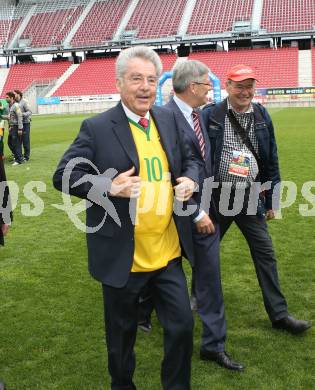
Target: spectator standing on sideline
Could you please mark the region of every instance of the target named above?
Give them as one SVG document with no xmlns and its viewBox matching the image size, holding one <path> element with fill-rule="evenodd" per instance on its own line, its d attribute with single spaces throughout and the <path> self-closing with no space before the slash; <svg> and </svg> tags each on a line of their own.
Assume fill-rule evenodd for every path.
<svg viewBox="0 0 315 390">
<path fill-rule="evenodd" d="M 266 109 L 259 104 L 251 103 L 254 96 L 257 77 L 253 69 L 243 64 L 239 64 L 231 68 L 227 73 L 226 90 L 229 97 L 218 104 L 212 104 L 206 107 L 202 113 L 210 139 L 212 158 L 214 165 L 215 181 L 220 183 L 220 188 L 213 191 L 219 216 L 221 239 L 234 221 L 248 242 L 263 297 L 265 307 L 273 328 L 285 330 L 293 334 L 302 333 L 311 326 L 308 321 L 298 320 L 289 315 L 286 301 L 280 289 L 278 277 L 276 258 L 266 221 L 275 218 L 273 199 L 275 186 L 280 183 L 280 176 L 276 143 L 272 121 Z M 228 193 L 229 197 L 227 204 L 232 205 L 237 202 L 239 190 L 245 191 L 240 210 L 233 215 L 227 215 L 221 209 L 223 199 Z M 251 189 L 255 189 L 255 182 L 262 183 L 271 183 L 271 188 L 257 194 L 254 210 L 250 197 Z"/>
<path fill-rule="evenodd" d="M 173 211 L 173 186 L 177 197 L 180 192 L 184 201 L 192 196 L 194 184 L 198 182 L 198 166 L 189 149 L 178 132 L 173 114 L 163 108 L 153 106 L 156 97 L 157 85 L 162 69 L 161 60 L 153 50 L 147 47 L 135 46 L 120 52 L 116 64 L 116 84 L 122 101 L 115 107 L 97 116 L 84 121 L 78 136 L 62 158 L 54 175 L 53 181 L 56 188 L 62 191 L 65 176 L 70 182 L 70 194 L 87 199 L 94 193 L 94 203 L 87 210 L 87 223 L 93 226 L 101 221 L 106 213 L 102 206 L 105 194 L 116 212 L 107 217 L 101 228 L 95 233 L 87 235 L 89 258 L 89 269 L 92 275 L 102 283 L 109 371 L 112 379 L 111 390 L 129 390 L 136 389 L 133 379 L 135 364 L 134 345 L 136 340 L 139 299 L 142 289 L 150 285 L 156 311 L 164 329 L 164 358 L 161 371 L 162 388 L 166 390 L 190 390 L 193 321 L 185 276 L 182 269 L 180 242 L 189 258 L 194 261 L 190 218 L 176 215 Z M 152 208 L 140 214 L 134 198 L 140 197 L 137 205 L 143 205 L 149 186 L 154 193 Z M 94 171 L 91 164 L 102 173 L 109 169 L 117 171 L 113 181 Z M 71 169 L 68 163 L 79 157 L 86 159 Z M 163 212 L 158 212 L 158 193 L 163 197 Z M 140 185 L 145 183 L 145 189 Z"/>
<path fill-rule="evenodd" d="M 9 126 L 8 145 L 14 156 L 13 166 L 23 164 L 22 148 L 21 148 L 23 129 L 23 118 L 21 110 L 18 103 L 15 100 L 15 94 L 12 92 L 8 92 L 6 95 L 6 100 L 9 105 L 9 114 L 2 117 L 9 121 Z"/>
<path fill-rule="evenodd" d="M 7 115 L 7 111 L 5 106 L 4 108 L 4 106 L 0 100 L 0 159 L 3 159 L 4 157 L 4 138 L 5 126 L 5 122 L 3 118 L 3 115 Z"/>
<path fill-rule="evenodd" d="M 30 157 L 30 129 L 32 112 L 27 101 L 23 98 L 23 93 L 19 90 L 14 90 L 15 95 L 15 99 L 18 103 L 20 107 L 22 113 L 23 119 L 23 128 L 22 145 L 23 149 L 22 154 L 24 157 L 24 161 L 28 161 Z"/>
</svg>

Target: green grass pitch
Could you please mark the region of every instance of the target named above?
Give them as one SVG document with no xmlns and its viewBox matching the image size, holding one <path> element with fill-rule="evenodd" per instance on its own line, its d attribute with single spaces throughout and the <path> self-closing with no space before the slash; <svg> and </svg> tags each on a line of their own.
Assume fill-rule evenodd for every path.
<svg viewBox="0 0 315 390">
<path fill-rule="evenodd" d="M 65 116 L 35 117 L 32 123 L 32 153 L 30 162 L 21 166 L 13 167 L 6 163 L 8 179 L 18 184 L 19 190 L 13 225 L 7 238 L 5 247 L 0 249 L 0 377 L 6 381 L 9 390 L 39 389 L 82 390 L 98 390 L 110 388 L 104 339 L 101 287 L 88 274 L 84 233 L 77 230 L 62 211 L 51 206 L 62 203 L 61 194 L 52 188 L 51 178 L 58 161 L 78 130 L 84 115 Z M 261 294 L 247 246 L 238 230 L 234 226 L 223 239 L 221 254 L 222 273 L 228 330 L 226 349 L 233 357 L 246 365 L 245 373 L 229 372 L 214 364 L 199 361 L 201 324 L 195 315 L 195 332 L 192 368 L 192 390 L 314 389 L 315 379 L 315 329 L 311 329 L 304 335 L 295 337 L 272 329 L 264 309 Z M 311 108 L 271 109 L 277 136 L 282 179 L 296 183 L 297 199 L 292 206 L 283 210 L 283 218 L 270 222 L 270 229 L 278 259 L 278 268 L 282 289 L 287 299 L 290 312 L 297 317 L 315 321 L 315 216 L 304 217 L 299 214 L 299 204 L 308 204 L 309 209 L 315 208 L 315 196 L 312 203 L 302 198 L 301 189 L 304 182 L 315 180 L 315 109 Z M 152 334 L 139 332 L 136 345 L 137 363 L 135 382 L 139 390 L 160 390 L 160 367 L 163 346 L 161 329 L 154 316 Z M 34 207 L 29 194 L 24 195 L 25 185 L 31 180 L 45 182 L 44 192 L 34 191 L 33 197 L 39 196 L 42 201 L 43 211 Z M 189 283 L 191 274 L 188 264 L 184 264 Z"/>
</svg>

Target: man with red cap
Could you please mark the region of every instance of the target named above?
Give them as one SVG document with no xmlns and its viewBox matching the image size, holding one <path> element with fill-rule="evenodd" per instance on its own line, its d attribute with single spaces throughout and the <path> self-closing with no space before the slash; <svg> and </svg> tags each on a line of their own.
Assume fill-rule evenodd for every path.
<svg viewBox="0 0 315 390">
<path fill-rule="evenodd" d="M 226 90 L 228 95 L 226 99 L 218 104 L 207 105 L 202 113 L 209 135 L 211 146 L 212 160 L 214 165 L 215 181 L 219 183 L 219 187 L 214 190 L 214 197 L 219 215 L 219 219 L 221 239 L 234 221 L 248 242 L 263 297 L 265 308 L 272 323 L 273 328 L 285 330 L 293 334 L 302 333 L 311 326 L 308 321 L 298 320 L 289 315 L 286 301 L 281 291 L 278 278 L 276 258 L 266 221 L 275 218 L 274 211 L 277 207 L 279 195 L 280 176 L 276 143 L 272 121 L 267 111 L 262 105 L 251 102 L 254 96 L 257 77 L 254 70 L 246 65 L 240 64 L 231 68 L 227 73 Z"/>
</svg>

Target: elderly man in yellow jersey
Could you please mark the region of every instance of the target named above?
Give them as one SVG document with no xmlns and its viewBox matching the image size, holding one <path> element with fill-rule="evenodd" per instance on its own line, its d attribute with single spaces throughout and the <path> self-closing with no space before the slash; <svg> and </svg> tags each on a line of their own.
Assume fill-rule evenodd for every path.
<svg viewBox="0 0 315 390">
<path fill-rule="evenodd" d="M 143 289 L 149 287 L 159 319 L 164 329 L 164 357 L 161 376 L 163 390 L 190 390 L 190 374 L 193 322 L 186 282 L 181 263 L 181 247 L 193 262 L 192 236 L 189 216 L 184 216 L 185 212 L 173 213 L 174 202 L 178 207 L 178 200 L 185 202 L 191 197 L 198 178 L 198 166 L 188 147 L 184 143 L 176 125 L 174 115 L 163 108 L 153 106 L 155 99 L 158 80 L 162 70 L 161 62 L 157 54 L 150 48 L 138 46 L 121 51 L 116 63 L 117 88 L 120 93 L 121 103 L 106 112 L 84 121 L 77 137 L 63 157 L 54 175 L 54 184 L 57 189 L 65 191 L 64 180 L 68 177 L 70 184 L 69 193 L 92 201 L 87 209 L 87 226 L 97 226 L 105 217 L 105 221 L 95 233 L 87 235 L 89 269 L 93 277 L 102 283 L 109 371 L 111 376 L 111 390 L 136 389 L 133 379 L 135 364 L 134 346 L 137 332 L 137 316 L 140 294 Z M 71 163 L 75 157 L 83 160 L 76 165 Z M 105 174 L 113 171 L 113 181 Z"/>
</svg>

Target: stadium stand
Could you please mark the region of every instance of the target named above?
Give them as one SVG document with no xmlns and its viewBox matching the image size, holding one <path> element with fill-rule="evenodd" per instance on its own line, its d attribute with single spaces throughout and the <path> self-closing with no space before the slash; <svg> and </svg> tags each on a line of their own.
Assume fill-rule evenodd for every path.
<svg viewBox="0 0 315 390">
<path fill-rule="evenodd" d="M 176 54 L 172 54 L 171 53 L 167 54 L 161 54 L 159 55 L 161 59 L 163 67 L 163 71 L 170 71 L 173 67 L 175 63 L 177 58 Z"/>
<path fill-rule="evenodd" d="M 113 35 L 116 30 L 121 19 L 129 4 L 130 0 L 109 0 L 107 1 L 98 1 L 93 6 L 71 41 L 72 46 L 85 46 L 98 44 L 112 39 Z"/>
<path fill-rule="evenodd" d="M 22 91 L 26 90 L 34 83 L 38 84 L 42 84 L 49 83 L 59 78 L 66 70 L 71 64 L 68 62 L 52 62 L 48 63 L 22 64 L 13 65 L 10 69 L 10 71 L 0 96 L 4 97 L 6 92 L 14 89 L 18 89 Z"/>
<path fill-rule="evenodd" d="M 47 47 L 61 44 L 72 28 L 81 14 L 83 7 L 78 0 L 59 0 L 52 2 L 46 2 L 37 4 L 36 9 L 29 21 L 20 38 L 21 39 L 29 39 L 30 43 L 29 46 L 36 47 Z"/>
<path fill-rule="evenodd" d="M 105 59 L 90 59 L 83 62 L 55 92 L 52 96 L 75 96 L 88 95 L 107 94 L 116 93 L 115 82 L 115 58 L 107 58 Z"/>
<path fill-rule="evenodd" d="M 19 19 L 7 20 L 0 20 L 0 47 L 4 47 L 7 42 L 11 40 L 19 26 L 21 24 L 22 18 L 17 18 Z"/>
<path fill-rule="evenodd" d="M 90 59 L 83 62 L 55 92 L 52 96 L 71 96 L 112 94 L 117 92 L 115 84 L 115 62 L 116 58 L 106 58 L 104 59 Z M 176 54 L 162 54 L 161 58 L 164 70 L 171 70 L 176 60 Z"/>
<path fill-rule="evenodd" d="M 184 11 L 188 0 L 179 0 L 175 1 L 163 0 L 156 1 L 150 0 L 47 0 L 27 2 L 20 0 L 19 5 L 15 6 L 7 1 L 1 0 L 5 4 L 0 6 L 0 47 L 8 44 L 21 24 L 24 16 L 27 24 L 23 30 L 19 32 L 21 40 L 31 41 L 26 46 L 35 48 L 55 46 L 70 41 L 73 47 L 84 47 L 101 45 L 113 39 L 115 32 L 121 32 L 119 26 L 124 16 L 128 15 L 123 33 L 135 37 L 132 39 L 157 39 L 176 36 L 181 23 Z M 235 22 L 246 22 L 250 25 L 253 21 L 254 0 L 234 0 L 232 8 L 230 0 L 197 0 L 191 3 L 193 8 L 187 31 L 187 37 L 228 33 L 232 31 Z M 314 31 L 315 21 L 315 4 L 313 0 L 263 0 L 262 5 L 262 12 L 260 32 L 277 32 Z M 133 3 L 135 8 L 129 19 L 128 11 Z M 81 20 L 77 21 L 85 8 L 87 13 Z M 73 34 L 69 34 L 69 40 L 65 39 L 74 27 Z M 30 8 L 33 14 L 28 16 Z M 92 7 L 88 13 L 89 5 Z"/>
<path fill-rule="evenodd" d="M 137 4 L 124 31 L 133 34 L 135 39 L 149 39 L 176 36 L 180 25 L 187 0 L 179 0 L 175 1 L 163 0 L 156 1 L 150 0 L 45 0 L 38 2 L 25 2 L 21 0 L 18 6 L 3 0 L 1 0 L 0 17 L 0 48 L 8 44 L 12 38 L 31 8 L 33 13 L 19 38 L 23 40 L 30 40 L 29 46 L 34 48 L 61 45 L 75 25 L 84 8 L 89 4 L 93 5 L 79 26 L 71 41 L 72 47 L 79 47 L 94 46 L 112 40 L 125 14 L 132 3 Z M 187 36 L 195 36 L 227 33 L 232 31 L 234 23 L 240 21 L 251 22 L 253 18 L 254 0 L 234 0 L 232 8 L 230 0 L 196 0 L 187 29 Z M 263 0 L 260 32 L 279 32 L 314 31 L 315 21 L 315 4 L 313 0 Z"/>
<path fill-rule="evenodd" d="M 315 21 L 315 4 L 314 0 L 264 0 L 263 5 L 263 10 L 261 24 L 261 28 L 271 32 L 310 31 L 314 31 Z"/>
<path fill-rule="evenodd" d="M 0 48 L 7 46 L 7 45 L 13 37 L 17 30 L 21 24 L 24 16 L 29 10 L 32 4 L 26 3 L 21 3 L 17 6 L 10 4 L 5 3 L 1 4 L 0 11 Z"/>
<path fill-rule="evenodd" d="M 312 52 L 312 74 L 313 84 L 311 85 L 315 85 L 315 50 L 313 47 Z"/>
<path fill-rule="evenodd" d="M 208 65 L 212 72 L 218 76 L 223 82 L 226 78 L 226 71 L 232 66 L 239 63 L 244 63 L 253 67 L 257 72 L 259 79 L 258 88 L 273 87 L 294 87 L 298 86 L 298 48 L 282 48 L 280 49 L 257 49 L 253 50 L 247 49 L 225 52 L 216 52 L 212 51 L 204 52 L 197 52 L 189 54 L 189 59 L 196 59 L 201 61 Z"/>
<path fill-rule="evenodd" d="M 170 0 L 160 0 L 156 2 L 151 0 L 140 0 L 135 10 L 126 27 L 126 31 L 135 31 L 135 36 L 138 38 L 148 38 L 172 36 L 176 35 L 186 3 L 186 0 L 169 1 Z"/>
<path fill-rule="evenodd" d="M 231 6 L 231 1 L 227 0 L 197 0 L 190 22 L 188 26 L 187 34 L 193 35 L 210 34 L 226 32 L 231 30 L 234 22 L 241 20 L 251 20 L 251 18 L 254 0 L 233 0 L 233 6 Z"/>
<path fill-rule="evenodd" d="M 252 66 L 256 69 L 259 76 L 259 88 L 286 87 L 294 87 L 298 86 L 298 48 L 282 48 L 277 50 L 273 49 L 240 50 L 225 52 L 221 52 L 207 51 L 190 53 L 189 59 L 197 59 L 206 63 L 209 67 L 221 80 L 225 80 L 225 76 L 226 70 L 236 63 L 245 63 Z M 83 62 L 65 81 L 55 92 L 53 96 L 69 96 L 107 94 L 111 94 L 116 93 L 115 80 L 115 58 L 106 58 L 102 59 L 89 59 Z M 7 81 L 3 89 L 4 93 L 17 85 L 24 91 L 34 82 L 39 83 L 46 83 L 57 79 L 67 70 L 70 65 L 68 62 L 58 62 L 54 63 L 44 63 L 16 65 L 11 67 Z M 175 54 L 160 54 L 164 71 L 171 70 L 177 58 Z M 313 49 L 313 64 L 315 63 L 315 55 Z M 314 64 L 313 66 L 313 76 L 315 72 Z"/>
<path fill-rule="evenodd" d="M 18 62 L 36 59 L 36 54 L 44 53 L 72 52 L 73 65 L 69 62 L 42 64 L 12 65 L 8 74 L 7 80 L 3 79 L 4 86 L 2 96 L 7 90 L 18 87 L 32 96 L 52 96 L 75 97 L 89 95 L 94 102 L 96 95 L 116 94 L 114 68 L 115 58 L 89 59 L 80 64 L 76 55 L 79 51 L 92 52 L 96 49 L 103 50 L 107 53 L 135 43 L 152 44 L 162 48 L 170 44 L 182 56 L 191 50 L 189 57 L 198 59 L 206 63 L 210 68 L 223 82 L 227 68 L 237 63 L 246 63 L 256 68 L 259 78 L 258 88 L 277 88 L 307 86 L 315 82 L 315 57 L 314 50 L 309 50 L 314 42 L 313 33 L 308 35 L 304 32 L 313 32 L 315 24 L 315 0 L 233 0 L 233 7 L 230 0 L 26 0 L 20 0 L 16 7 L 13 0 L 0 0 L 0 56 L 2 47 L 8 63 L 15 55 Z M 177 58 L 175 54 L 162 54 L 161 58 L 164 65 L 164 71 L 171 70 Z M 250 40 L 258 35 L 260 40 L 252 41 L 253 46 L 274 46 L 291 45 L 292 47 L 273 49 L 269 48 L 241 49 L 237 47 L 250 46 Z M 218 47 L 218 51 L 205 51 L 195 52 L 197 44 L 209 44 L 212 48 Z M 223 40 L 226 51 L 219 51 Z M 35 90 L 29 86 L 38 85 Z M 248 35 L 237 35 L 243 33 Z"/>
</svg>

